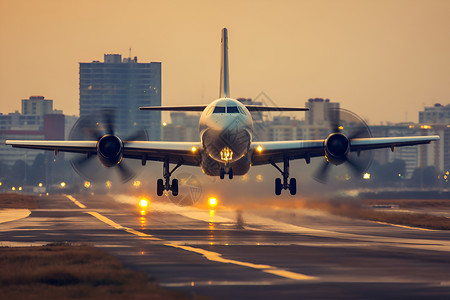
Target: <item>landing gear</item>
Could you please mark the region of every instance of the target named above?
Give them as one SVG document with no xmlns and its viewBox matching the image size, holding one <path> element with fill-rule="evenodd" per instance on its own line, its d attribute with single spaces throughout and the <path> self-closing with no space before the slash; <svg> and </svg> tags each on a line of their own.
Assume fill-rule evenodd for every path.
<svg viewBox="0 0 450 300">
<path fill-rule="evenodd" d="M 289 159 L 286 157 L 284 157 L 283 162 L 283 170 L 282 170 L 272 161 L 269 162 L 280 172 L 283 177 L 282 178 L 276 178 L 275 181 L 275 193 L 276 195 L 280 195 L 282 190 L 285 189 L 289 189 L 291 195 L 295 195 L 297 191 L 296 179 L 294 178 L 290 178 L 290 181 L 289 178 Z"/>
<path fill-rule="evenodd" d="M 163 168 L 163 172 L 164 180 L 162 179 L 158 179 L 157 182 L 157 195 L 161 197 L 165 189 L 167 191 L 171 190 L 173 196 L 177 196 L 179 191 L 178 184 L 178 180 L 173 178 L 171 186 L 170 183 L 170 177 L 176 169 L 177 169 L 184 163 L 180 162 L 170 171 L 169 161 L 167 158 L 164 162 Z"/>
<path fill-rule="evenodd" d="M 280 178 L 276 178 L 275 181 L 275 193 L 276 195 L 280 195 L 282 190 L 282 183 Z"/>
<path fill-rule="evenodd" d="M 225 171 L 225 168 L 221 167 L 220 169 L 220 173 L 219 176 L 221 180 L 223 180 L 225 176 L 225 174 L 228 174 L 228 176 L 230 180 L 233 179 L 233 171 L 231 167 L 228 168 L 228 172 Z"/>
</svg>

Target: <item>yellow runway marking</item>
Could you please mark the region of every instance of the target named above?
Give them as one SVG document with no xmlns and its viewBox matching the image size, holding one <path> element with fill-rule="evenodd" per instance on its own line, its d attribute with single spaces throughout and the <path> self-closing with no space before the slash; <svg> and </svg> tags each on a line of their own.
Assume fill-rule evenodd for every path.
<svg viewBox="0 0 450 300">
<path fill-rule="evenodd" d="M 175 248 L 183 249 L 183 250 L 203 255 L 207 260 L 228 264 L 232 264 L 259 270 L 271 274 L 293 280 L 317 280 L 319 277 L 310 276 L 281 269 L 268 265 L 258 264 L 223 258 L 222 254 L 198 248 L 187 246 L 185 246 L 168 243 L 163 245 Z M 131 228 L 124 227 L 121 225 L 104 216 L 97 212 L 89 211 L 87 213 L 115 229 L 122 230 L 140 237 L 144 237 L 151 240 L 162 241 L 160 239 Z M 86 208 L 86 207 L 69 194 L 65 196 L 81 208 Z"/>
<path fill-rule="evenodd" d="M 198 248 L 173 244 L 164 244 L 167 246 L 178 248 L 191 252 L 197 253 L 202 255 L 209 260 L 222 263 L 231 264 L 242 266 L 250 268 L 262 270 L 264 272 L 272 274 L 278 276 L 290 279 L 297 280 L 316 280 L 319 278 L 312 276 L 310 276 L 281 269 L 268 265 L 257 264 L 228 259 L 223 258 L 222 254 Z"/>
<path fill-rule="evenodd" d="M 69 195 L 65 195 L 68 199 L 75 203 L 78 207 L 83 208 L 83 209 L 87 207 L 81 203 L 74 198 L 73 196 Z"/>
<path fill-rule="evenodd" d="M 88 212 L 88 214 L 89 214 L 108 225 L 109 225 L 114 228 L 119 230 L 123 230 L 129 233 L 142 237 L 153 240 L 161 240 L 158 238 L 156 238 L 151 235 L 146 234 L 135 230 L 131 228 L 124 227 L 108 218 L 96 212 Z"/>
<path fill-rule="evenodd" d="M 423 228 L 418 227 L 414 227 L 403 225 L 388 223 L 386 222 L 376 221 L 376 223 L 384 225 L 388 225 L 402 228 L 411 229 L 427 231 L 435 231 L 435 230 Z"/>
</svg>

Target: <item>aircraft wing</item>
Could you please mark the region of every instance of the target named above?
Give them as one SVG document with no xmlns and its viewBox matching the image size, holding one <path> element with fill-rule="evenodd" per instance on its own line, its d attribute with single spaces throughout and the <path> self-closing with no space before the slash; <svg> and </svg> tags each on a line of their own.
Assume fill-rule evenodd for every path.
<svg viewBox="0 0 450 300">
<path fill-rule="evenodd" d="M 161 111 L 181 111 L 202 112 L 208 106 L 204 105 L 188 105 L 186 106 L 155 106 L 139 107 L 140 110 Z M 292 107 L 267 106 L 251 105 L 245 105 L 249 111 L 261 111 L 259 112 L 276 111 L 280 112 L 283 111 L 308 111 L 310 108 Z"/>
<path fill-rule="evenodd" d="M 172 164 L 183 162 L 184 165 L 198 166 L 201 160 L 200 156 L 201 146 L 201 142 L 171 142 L 149 141 L 124 141 L 123 157 L 128 158 L 153 161 L 163 161 L 167 157 Z M 51 150 L 56 153 L 60 151 L 66 152 L 96 155 L 97 151 L 97 141 L 50 141 L 28 140 L 6 140 L 5 144 L 18 148 L 23 148 L 43 150 Z"/>
<path fill-rule="evenodd" d="M 281 141 L 259 142 L 253 142 L 251 146 L 253 151 L 252 160 L 252 165 L 261 165 L 280 162 L 283 162 L 283 159 L 286 155 L 290 160 L 297 159 L 304 159 L 309 160 L 309 158 L 323 156 L 325 155 L 324 140 L 298 140 L 296 141 Z M 383 148 L 389 148 L 393 149 L 397 147 L 424 144 L 439 140 L 439 136 L 411 136 L 407 137 L 368 138 L 352 139 L 350 151 L 355 152 Z"/>
</svg>

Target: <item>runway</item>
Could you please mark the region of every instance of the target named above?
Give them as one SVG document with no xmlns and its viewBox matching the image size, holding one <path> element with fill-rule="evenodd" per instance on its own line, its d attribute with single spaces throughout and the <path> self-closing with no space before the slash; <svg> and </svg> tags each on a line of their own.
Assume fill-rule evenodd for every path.
<svg viewBox="0 0 450 300">
<path fill-rule="evenodd" d="M 448 231 L 430 230 L 395 226 L 334 216 L 321 211 L 302 209 L 235 210 L 222 206 L 214 210 L 176 206 L 168 200 L 153 201 L 145 215 L 141 215 L 136 205 L 139 199 L 122 195 L 102 196 L 59 195 L 39 198 L 39 209 L 18 212 L 16 219 L 0 217 L 0 244 L 4 246 L 45 244 L 55 242 L 89 243 L 102 248 L 115 255 L 129 268 L 146 272 L 155 277 L 160 284 L 170 289 L 181 290 L 193 295 L 204 295 L 219 299 L 283 299 L 318 298 L 397 299 L 401 298 L 418 299 L 448 299 L 450 295 L 450 235 Z"/>
</svg>

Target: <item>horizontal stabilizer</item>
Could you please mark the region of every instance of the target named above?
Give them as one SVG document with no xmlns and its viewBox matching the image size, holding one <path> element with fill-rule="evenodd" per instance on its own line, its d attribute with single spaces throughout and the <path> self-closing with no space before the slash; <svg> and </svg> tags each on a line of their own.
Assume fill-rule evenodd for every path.
<svg viewBox="0 0 450 300">
<path fill-rule="evenodd" d="M 163 111 L 181 111 L 202 112 L 208 106 L 204 105 L 190 105 L 188 106 L 159 106 L 139 107 L 140 110 Z M 246 108 L 250 111 L 262 111 L 260 112 L 269 111 L 308 111 L 308 108 L 292 107 L 278 107 L 264 106 L 250 105 L 246 105 Z"/>
<path fill-rule="evenodd" d="M 246 108 L 250 111 L 309 111 L 309 108 L 291 107 L 282 107 L 266 106 L 248 105 L 246 105 Z"/>
<path fill-rule="evenodd" d="M 204 110 L 207 106 L 205 105 L 191 105 L 187 106 L 155 106 L 143 107 L 139 107 L 140 110 L 144 110 L 161 111 L 195 111 L 200 112 Z"/>
</svg>

